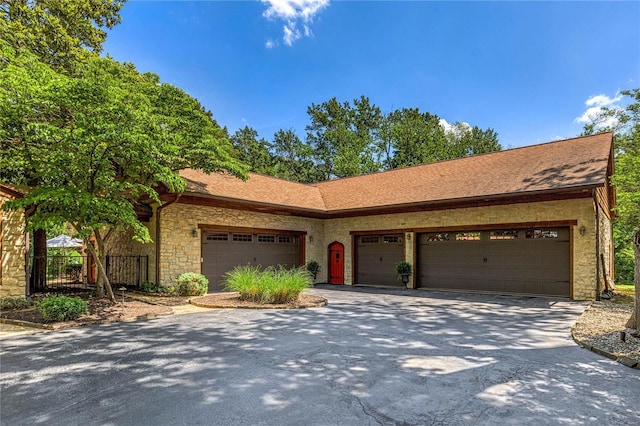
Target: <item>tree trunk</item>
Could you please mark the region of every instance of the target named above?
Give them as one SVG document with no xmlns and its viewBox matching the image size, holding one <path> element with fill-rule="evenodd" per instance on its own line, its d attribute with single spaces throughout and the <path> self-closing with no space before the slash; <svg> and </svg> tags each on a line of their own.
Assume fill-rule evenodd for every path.
<svg viewBox="0 0 640 426">
<path fill-rule="evenodd" d="M 640 229 L 635 234 L 633 239 L 633 243 L 635 255 L 634 280 L 635 290 L 635 296 L 634 311 L 628 323 L 627 322 L 627 327 L 636 329 L 640 333 Z"/>
<path fill-rule="evenodd" d="M 107 275 L 105 268 L 106 260 L 106 256 L 104 253 L 104 249 L 99 249 L 103 245 L 101 239 L 98 243 L 99 246 L 98 252 L 91 244 L 86 245 L 93 256 L 98 270 L 98 276 L 97 285 L 99 287 L 101 280 L 107 292 L 107 295 L 112 302 L 115 302 L 115 297 Z M 100 289 L 96 292 L 98 297 L 103 297 L 104 293 Z"/>
<path fill-rule="evenodd" d="M 44 291 L 46 287 L 46 276 L 47 254 L 46 238 L 47 239 L 46 231 L 40 229 L 33 232 L 33 261 L 31 267 L 30 286 L 32 291 Z"/>
</svg>

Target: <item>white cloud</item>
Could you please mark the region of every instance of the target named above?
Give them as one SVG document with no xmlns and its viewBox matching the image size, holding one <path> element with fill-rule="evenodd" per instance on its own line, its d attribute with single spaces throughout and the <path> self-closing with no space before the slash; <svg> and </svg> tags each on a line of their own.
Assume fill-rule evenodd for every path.
<svg viewBox="0 0 640 426">
<path fill-rule="evenodd" d="M 597 121 L 595 128 L 615 127 L 617 124 L 617 119 L 611 116 L 607 117 L 600 117 L 604 107 L 611 109 L 621 109 L 617 104 L 624 97 L 618 92 L 613 98 L 603 94 L 592 96 L 585 101 L 585 106 L 587 107 L 583 114 L 573 120 L 577 123 L 592 123 Z"/>
<path fill-rule="evenodd" d="M 274 40 L 270 39 L 268 39 L 265 44 L 265 47 L 269 49 L 270 49 L 276 46 L 276 42 Z"/>
<path fill-rule="evenodd" d="M 441 118 L 439 121 L 440 126 L 444 129 L 445 133 L 454 133 L 456 136 L 460 136 L 465 133 L 471 130 L 471 126 L 465 122 L 461 122 L 453 124 L 448 123 L 446 120 Z"/>
<path fill-rule="evenodd" d="M 283 41 L 285 45 L 290 46 L 304 35 L 306 37 L 311 37 L 313 34 L 309 25 L 318 13 L 329 5 L 329 0 L 262 0 L 260 1 L 268 7 L 262 15 L 268 19 L 278 19 L 286 22 L 283 28 Z M 276 45 L 267 43 L 267 47 L 271 48 Z M 299 25 L 302 25 L 303 30 L 298 29 Z"/>
</svg>

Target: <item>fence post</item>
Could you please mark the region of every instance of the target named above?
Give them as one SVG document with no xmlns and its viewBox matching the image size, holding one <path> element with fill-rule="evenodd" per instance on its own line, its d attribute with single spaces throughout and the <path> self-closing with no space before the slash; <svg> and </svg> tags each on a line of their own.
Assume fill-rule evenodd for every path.
<svg viewBox="0 0 640 426">
<path fill-rule="evenodd" d="M 106 263 L 105 268 L 106 276 L 110 279 L 109 274 L 110 276 L 110 255 L 106 255 Z"/>
<path fill-rule="evenodd" d="M 139 254 L 137 257 L 137 262 L 136 281 L 136 285 L 139 289 L 140 285 L 141 265 L 140 266 L 141 257 Z"/>
</svg>

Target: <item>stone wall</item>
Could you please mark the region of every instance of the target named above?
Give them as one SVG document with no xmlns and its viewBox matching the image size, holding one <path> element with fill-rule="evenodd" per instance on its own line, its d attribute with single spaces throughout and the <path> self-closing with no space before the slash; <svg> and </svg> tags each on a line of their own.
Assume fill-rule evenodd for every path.
<svg viewBox="0 0 640 426">
<path fill-rule="evenodd" d="M 324 226 L 325 239 L 321 246 L 326 247 L 333 241 L 338 241 L 345 245 L 345 284 L 352 284 L 352 255 L 353 251 L 351 231 L 363 231 L 441 227 L 450 227 L 454 228 L 458 226 L 572 220 L 577 220 L 577 224 L 574 228 L 572 249 L 573 257 L 573 298 L 579 300 L 595 298 L 596 275 L 595 218 L 593 199 L 585 199 L 567 200 L 458 209 L 360 217 L 326 220 Z M 413 248 L 405 249 L 406 261 L 413 263 Z M 325 251 L 320 265 L 328 264 Z M 585 226 L 585 235 L 579 234 L 579 228 Z"/>
<path fill-rule="evenodd" d="M 26 245 L 25 232 L 25 219 L 23 211 L 12 211 L 8 212 L 0 210 L 0 281 L 0 297 L 25 297 L 26 291 L 25 250 Z M 0 207 L 8 199 L 0 195 Z"/>
<path fill-rule="evenodd" d="M 600 272 L 600 277 L 599 281 L 600 289 L 604 291 L 605 284 L 603 278 L 606 275 L 610 280 L 614 280 L 613 243 L 613 232 L 611 220 L 607 216 L 602 208 L 598 204 L 599 235 L 600 239 L 599 244 L 599 253 L 604 254 L 605 264 L 605 271 L 602 271 L 603 266 L 599 256 L 598 257 Z"/>
<path fill-rule="evenodd" d="M 596 223 L 593 199 L 581 199 L 432 211 L 325 220 L 268 214 L 177 203 L 169 206 L 162 211 L 161 222 L 161 255 L 160 260 L 161 284 L 173 284 L 178 275 L 185 272 L 201 272 L 201 232 L 198 225 L 212 225 L 307 231 L 305 261 L 316 260 L 322 266 L 316 282 L 327 282 L 327 247 L 336 240 L 345 246 L 345 284 L 353 284 L 352 267 L 352 231 L 399 230 L 405 232 L 405 256 L 408 263 L 413 263 L 415 238 L 414 229 L 439 227 L 450 228 L 471 225 L 496 225 L 512 223 L 566 221 L 578 221 L 572 230 L 573 239 L 571 244 L 572 264 L 573 298 L 579 300 L 595 298 L 596 278 Z M 610 246 L 611 222 L 601 213 L 600 220 L 601 248 L 608 260 L 611 255 Z M 194 229 L 197 236 L 193 236 Z"/>
<path fill-rule="evenodd" d="M 326 282 L 326 273 L 327 255 L 322 220 L 290 216 L 278 215 L 175 203 L 162 210 L 161 216 L 160 283 L 164 285 L 174 284 L 178 275 L 187 272 L 201 272 L 201 231 L 197 225 L 212 225 L 259 228 L 298 231 L 306 231 L 305 244 L 305 263 L 313 259 L 320 263 L 321 269 L 316 282 Z M 193 229 L 197 233 L 194 238 Z"/>
</svg>

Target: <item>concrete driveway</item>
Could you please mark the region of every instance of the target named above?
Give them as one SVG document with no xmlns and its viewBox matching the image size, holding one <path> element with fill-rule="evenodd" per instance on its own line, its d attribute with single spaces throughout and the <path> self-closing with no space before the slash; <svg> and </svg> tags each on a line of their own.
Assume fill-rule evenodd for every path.
<svg viewBox="0 0 640 426">
<path fill-rule="evenodd" d="M 407 291 L 321 288 L 313 291 L 329 298 L 330 304 L 325 308 L 285 311 L 219 310 L 132 323 L 121 323 L 2 338 L 0 424 L 123 425 L 365 425 L 640 424 L 640 373 L 576 346 L 570 337 L 570 327 L 586 305 L 548 299 L 514 298 Z"/>
</svg>

